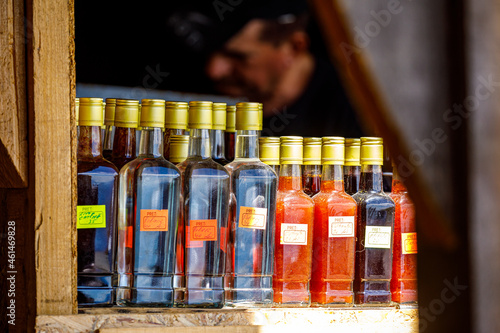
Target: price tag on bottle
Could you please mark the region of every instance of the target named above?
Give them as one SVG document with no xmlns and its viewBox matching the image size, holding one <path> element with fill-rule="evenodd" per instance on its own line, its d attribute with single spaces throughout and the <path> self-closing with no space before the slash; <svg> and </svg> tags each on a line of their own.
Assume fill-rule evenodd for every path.
<svg viewBox="0 0 500 333">
<path fill-rule="evenodd" d="M 402 239 L 401 240 L 402 250 L 402 254 L 416 254 L 417 252 L 417 235 L 416 231 L 411 233 L 402 233 L 401 235 Z"/>
<path fill-rule="evenodd" d="M 144 209 L 140 209 L 140 231 L 168 231 L 168 210 L 166 209 L 162 210 Z"/>
<path fill-rule="evenodd" d="M 106 226 L 106 205 L 77 205 L 77 229 L 82 229 L 105 228 Z"/>
<path fill-rule="evenodd" d="M 247 207 L 241 206 L 240 208 L 239 221 L 238 226 L 241 228 L 260 229 L 265 230 L 266 226 L 267 208 L 261 208 Z"/>
<path fill-rule="evenodd" d="M 281 226 L 280 244 L 285 245 L 307 245 L 308 228 L 308 224 L 298 224 L 282 223 Z"/>
<path fill-rule="evenodd" d="M 342 237 L 354 237 L 354 216 L 329 216 L 329 238 Z"/>
<path fill-rule="evenodd" d="M 383 248 L 390 249 L 392 244 L 391 245 L 392 235 L 392 227 L 388 226 L 366 226 L 365 233 L 365 248 Z"/>
<path fill-rule="evenodd" d="M 217 241 L 217 222 L 216 218 L 211 220 L 190 220 L 190 230 L 189 237 L 190 241 Z"/>
</svg>

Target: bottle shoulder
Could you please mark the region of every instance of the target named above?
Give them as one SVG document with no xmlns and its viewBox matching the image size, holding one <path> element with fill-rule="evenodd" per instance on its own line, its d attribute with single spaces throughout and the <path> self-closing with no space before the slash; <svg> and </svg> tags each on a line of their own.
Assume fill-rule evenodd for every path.
<svg viewBox="0 0 500 333">
<path fill-rule="evenodd" d="M 172 163 L 162 157 L 157 157 L 153 158 L 149 157 L 137 157 L 137 158 L 129 162 L 122 167 L 120 174 L 129 172 L 142 173 L 146 172 L 151 169 L 154 169 L 155 173 L 165 174 L 176 175 L 180 176 L 180 172 L 178 168 Z"/>
<path fill-rule="evenodd" d="M 277 179 L 277 175 L 271 167 L 259 161 L 234 161 L 227 165 L 226 164 L 226 168 L 234 178 L 238 178 L 244 176 L 260 177 L 265 178 Z"/>
<path fill-rule="evenodd" d="M 356 193 L 353 197 L 356 201 L 358 205 L 386 205 L 394 207 L 395 203 L 393 199 L 383 191 L 379 192 L 360 191 Z"/>
<path fill-rule="evenodd" d="M 94 173 L 113 175 L 117 175 L 119 171 L 114 164 L 103 158 L 99 158 L 91 161 L 89 160 L 77 160 L 77 175 L 83 174 Z"/>
<path fill-rule="evenodd" d="M 229 178 L 229 173 L 225 167 L 214 161 L 210 158 L 203 158 L 192 157 L 194 158 L 189 158 L 185 161 L 184 170 L 185 175 L 217 176 L 225 178 Z"/>
</svg>

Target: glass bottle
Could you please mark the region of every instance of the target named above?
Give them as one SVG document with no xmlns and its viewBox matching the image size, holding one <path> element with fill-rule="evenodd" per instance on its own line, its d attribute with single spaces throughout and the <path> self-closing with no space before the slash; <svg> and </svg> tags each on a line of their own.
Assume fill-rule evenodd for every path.
<svg viewBox="0 0 500 333">
<path fill-rule="evenodd" d="M 179 164 L 183 177 L 184 226 L 185 230 L 184 247 L 184 295 L 177 305 L 181 307 L 221 308 L 224 303 L 224 292 L 223 277 L 225 269 L 226 250 L 228 231 L 229 175 L 224 167 L 212 160 L 211 156 L 209 131 L 212 125 L 212 102 L 200 101 L 190 101 L 189 106 L 189 127 L 190 131 L 189 154 L 187 160 Z"/>
<path fill-rule="evenodd" d="M 170 157 L 169 161 L 175 164 L 181 163 L 187 159 L 188 155 L 189 139 L 189 135 L 172 135 L 170 138 Z"/>
<path fill-rule="evenodd" d="M 104 123 L 105 127 L 103 149 L 103 154 L 104 158 L 110 160 L 113 148 L 114 136 L 114 125 L 115 115 L 116 99 L 112 98 L 106 98 L 105 110 Z"/>
<path fill-rule="evenodd" d="M 139 125 L 136 130 L 136 151 L 139 151 L 140 149 L 140 140 L 142 132 L 142 127 L 140 126 L 140 122 L 139 120 Z M 142 107 L 140 103 L 138 106 L 138 114 L 139 114 L 138 118 L 140 121 L 141 117 L 141 113 Z"/>
<path fill-rule="evenodd" d="M 345 138 L 345 153 L 344 176 L 344 182 L 345 192 L 349 194 L 349 195 L 353 195 L 358 192 L 359 188 L 360 174 L 361 169 L 360 158 L 360 138 Z"/>
<path fill-rule="evenodd" d="M 264 163 L 270 166 L 275 172 L 277 176 L 279 176 L 280 166 L 280 137 L 259 137 L 259 146 L 260 160 Z"/>
<path fill-rule="evenodd" d="M 103 121 L 103 124 L 101 126 L 101 143 L 103 146 L 104 148 L 104 144 L 105 132 L 106 127 Z M 105 120 L 105 110 L 106 104 L 103 100 L 102 105 L 103 120 L 104 118 Z"/>
<path fill-rule="evenodd" d="M 79 106 L 80 100 L 81 99 L 77 98 L 75 100 L 75 114 L 77 130 L 77 139 L 79 136 L 80 131 L 79 126 Z"/>
<path fill-rule="evenodd" d="M 415 219 L 415 207 L 402 180 L 399 175 L 395 165 L 393 169 L 392 186 L 392 192 L 390 196 L 393 200 L 395 204 L 394 239 L 393 240 L 393 266 L 391 284 L 392 301 L 401 304 L 417 304 L 417 237 Z"/>
<path fill-rule="evenodd" d="M 112 153 L 109 160 L 120 170 L 126 164 L 136 158 L 136 130 L 139 120 L 139 115 L 138 111 L 139 101 L 137 100 L 117 99 L 115 102 L 115 117 L 114 121 L 115 127 Z"/>
<path fill-rule="evenodd" d="M 358 204 L 357 215 L 357 235 L 354 288 L 355 294 L 355 303 L 361 305 L 381 305 L 390 304 L 391 300 L 390 283 L 392 272 L 392 242 L 395 207 L 393 200 L 383 192 L 382 183 L 383 146 L 381 138 L 371 137 L 362 137 L 360 154 L 361 166 L 361 176 L 359 190 L 353 197 Z"/>
<path fill-rule="evenodd" d="M 98 98 L 80 98 L 79 115 L 80 134 L 78 142 L 77 165 L 77 286 L 78 306 L 112 306 L 114 299 L 114 295 L 112 282 L 116 273 L 114 266 L 116 239 L 116 203 L 118 187 L 118 172 L 115 166 L 102 157 L 101 126 L 103 124 L 102 99 Z"/>
<path fill-rule="evenodd" d="M 183 135 L 187 134 L 186 132 L 188 120 L 188 102 L 181 102 L 167 101 L 165 109 L 165 121 L 164 144 L 164 158 L 170 161 L 171 135 Z"/>
<path fill-rule="evenodd" d="M 165 116 L 165 100 L 143 99 L 141 118 L 142 133 L 138 157 L 124 166 L 120 172 L 118 224 L 118 242 L 117 261 L 118 283 L 116 287 L 117 305 L 128 306 L 169 307 L 173 305 L 173 276 L 174 272 L 176 239 L 179 215 L 180 181 L 180 172 L 174 165 L 163 158 L 163 129 Z"/>
<path fill-rule="evenodd" d="M 225 166 L 231 175 L 231 190 L 228 249 L 226 265 L 226 305 L 237 307 L 271 307 L 273 300 L 272 280 L 274 260 L 274 239 L 277 181 L 277 176 L 269 166 L 261 162 L 259 158 L 259 132 L 262 128 L 262 117 L 259 111 L 257 103 L 236 103 L 236 151 L 234 161 Z"/>
<path fill-rule="evenodd" d="M 275 254 L 275 260 L 273 280 L 274 300 L 274 305 L 278 307 L 306 307 L 310 305 L 310 298 L 309 283 L 311 275 L 314 210 L 314 201 L 302 191 L 302 175 L 301 171 L 303 148 L 303 137 L 286 136 L 281 138 L 280 157 L 281 164 L 276 209 Z"/>
<path fill-rule="evenodd" d="M 234 159 L 235 153 L 236 131 L 235 127 L 236 117 L 236 105 L 228 105 L 226 108 L 226 129 L 224 134 L 225 148 L 224 153 L 225 151 L 225 157 L 227 161 L 232 162 Z"/>
<path fill-rule="evenodd" d="M 210 132 L 211 145 L 211 149 L 212 159 L 223 166 L 230 162 L 225 158 L 225 138 L 224 133 L 226 129 L 226 103 L 213 103 L 212 128 Z"/>
<path fill-rule="evenodd" d="M 355 251 L 355 226 L 357 205 L 354 199 L 344 191 L 343 173 L 344 155 L 344 137 L 324 137 L 322 148 L 322 174 L 321 191 L 313 197 L 315 203 L 312 277 L 310 286 L 312 306 L 335 306 L 352 305 L 354 298 L 353 287 Z"/>
<path fill-rule="evenodd" d="M 312 197 L 320 191 L 321 181 L 321 155 L 322 139 L 315 137 L 311 137 L 307 138 L 304 138 L 303 159 L 302 176 L 304 194 L 305 193 L 311 197 Z"/>
</svg>

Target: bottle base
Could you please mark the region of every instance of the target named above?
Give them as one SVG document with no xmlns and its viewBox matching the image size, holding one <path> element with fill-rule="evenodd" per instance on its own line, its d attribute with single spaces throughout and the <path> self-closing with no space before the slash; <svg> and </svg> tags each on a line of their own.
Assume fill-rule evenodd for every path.
<svg viewBox="0 0 500 333">
<path fill-rule="evenodd" d="M 173 297 L 175 292 L 171 289 L 166 289 L 126 288 L 122 288 L 118 287 L 116 290 L 116 304 L 119 306 L 142 307 L 144 306 L 151 307 L 172 307 L 174 302 Z"/>
<path fill-rule="evenodd" d="M 184 308 L 222 308 L 224 305 L 224 289 L 186 289 L 183 293 L 183 295 L 179 294 L 176 294 L 176 300 L 175 307 Z M 182 301 L 177 301 L 177 299 L 182 299 Z"/>
<path fill-rule="evenodd" d="M 78 307 L 109 307 L 113 305 L 114 293 L 112 288 L 77 288 L 77 295 Z"/>
<path fill-rule="evenodd" d="M 273 289 L 255 288 L 241 288 L 239 289 L 226 289 L 225 294 L 225 306 L 231 307 L 252 308 L 267 307 L 271 307 L 273 302 Z"/>
</svg>

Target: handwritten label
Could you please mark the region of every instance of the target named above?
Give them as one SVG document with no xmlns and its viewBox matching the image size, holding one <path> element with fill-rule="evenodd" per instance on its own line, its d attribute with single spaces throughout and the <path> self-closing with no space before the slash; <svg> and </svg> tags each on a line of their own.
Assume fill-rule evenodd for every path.
<svg viewBox="0 0 500 333">
<path fill-rule="evenodd" d="M 190 226 L 186 226 L 186 248 L 199 248 L 203 247 L 203 241 L 191 241 L 191 228 Z"/>
<path fill-rule="evenodd" d="M 77 205 L 77 229 L 106 228 L 106 205 Z"/>
<path fill-rule="evenodd" d="M 365 248 L 383 248 L 390 249 L 391 247 L 392 231 L 392 227 L 388 226 L 366 226 L 365 237 Z"/>
<path fill-rule="evenodd" d="M 189 239 L 192 241 L 217 241 L 217 219 L 211 220 L 190 220 L 190 232 Z"/>
<path fill-rule="evenodd" d="M 266 224 L 267 208 L 260 208 L 248 207 L 240 206 L 239 222 L 238 226 L 241 228 L 262 229 L 266 229 Z"/>
<path fill-rule="evenodd" d="M 280 244 L 285 245 L 307 245 L 308 225 L 306 224 L 298 224 L 282 223 L 281 226 Z"/>
<path fill-rule="evenodd" d="M 402 254 L 416 254 L 417 252 L 417 234 L 416 232 L 412 232 L 410 233 L 403 233 L 401 234 L 402 240 L 401 238 L 402 250 Z"/>
<path fill-rule="evenodd" d="M 329 237 L 354 237 L 354 216 L 329 216 Z"/>
<path fill-rule="evenodd" d="M 161 210 L 145 209 L 141 209 L 140 214 L 140 231 L 168 231 L 168 209 Z"/>
</svg>

